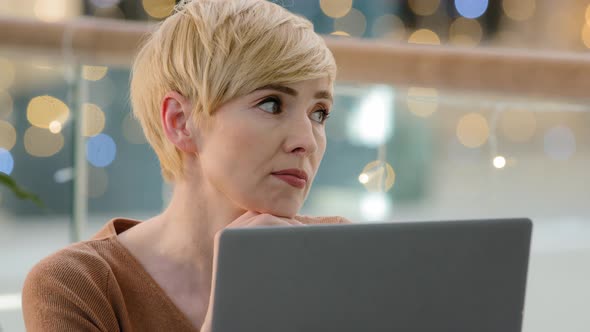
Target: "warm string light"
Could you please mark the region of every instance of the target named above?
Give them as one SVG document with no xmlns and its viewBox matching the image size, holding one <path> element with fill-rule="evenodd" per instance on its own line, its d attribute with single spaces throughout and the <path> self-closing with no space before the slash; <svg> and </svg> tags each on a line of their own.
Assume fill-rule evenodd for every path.
<svg viewBox="0 0 590 332">
<path fill-rule="evenodd" d="M 0 90 L 0 119 L 2 118 L 6 118 L 12 113 L 13 109 L 13 102 L 12 97 L 8 92 L 1 89 Z"/>
<path fill-rule="evenodd" d="M 588 48 L 590 48 L 590 24 L 586 23 L 585 25 L 584 23 L 581 33 L 581 38 L 584 45 Z"/>
<path fill-rule="evenodd" d="M 101 133 L 104 128 L 105 124 L 105 114 L 98 105 L 90 103 L 84 103 L 82 108 L 84 122 L 83 127 L 83 136 L 87 137 L 91 137 Z"/>
<path fill-rule="evenodd" d="M 67 105 L 59 99 L 52 96 L 45 95 L 32 98 L 27 107 L 27 118 L 30 123 L 36 127 L 49 129 L 52 122 L 57 121 L 63 126 L 69 119 L 70 111 Z"/>
<path fill-rule="evenodd" d="M 13 63 L 7 59 L 0 57 L 0 91 L 9 88 L 13 84 L 15 77 L 15 67 Z"/>
<path fill-rule="evenodd" d="M 441 43 L 439 36 L 433 31 L 428 29 L 420 29 L 413 32 L 410 36 L 408 42 L 413 44 L 436 45 L 440 45 Z"/>
<path fill-rule="evenodd" d="M 173 12 L 175 4 L 175 0 L 142 0 L 142 4 L 144 9 L 147 14 L 153 18 L 158 19 L 163 19 L 169 16 Z"/>
<path fill-rule="evenodd" d="M 519 21 L 524 21 L 531 18 L 534 14 L 536 9 L 536 0 L 502 0 L 502 8 L 506 16 L 514 20 Z"/>
<path fill-rule="evenodd" d="M 64 137 L 61 133 L 53 134 L 49 129 L 32 126 L 25 131 L 24 142 L 25 150 L 31 155 L 37 157 L 49 157 L 58 153 L 64 147 Z"/>
<path fill-rule="evenodd" d="M 335 19 L 334 24 L 334 31 L 343 31 L 354 37 L 362 37 L 366 31 L 367 23 L 366 17 L 363 13 L 356 9 L 352 8 L 348 12 L 345 16 Z"/>
<path fill-rule="evenodd" d="M 456 45 L 463 46 L 477 46 L 480 42 L 482 40 L 483 32 L 482 28 L 479 22 L 476 20 L 461 17 L 453 21 L 449 29 L 449 39 L 451 43 Z"/>
<path fill-rule="evenodd" d="M 438 110 L 438 103 L 439 95 L 437 89 L 430 88 L 414 87 L 409 87 L 406 100 L 408 108 L 412 113 L 420 117 L 429 117 Z"/>
<path fill-rule="evenodd" d="M 1 148 L 9 152 L 14 146 L 16 144 L 17 136 L 16 130 L 13 125 L 9 122 L 0 120 L 0 148 Z"/>
<path fill-rule="evenodd" d="M 433 15 L 438 9 L 440 4 L 440 0 L 409 0 L 408 4 L 411 10 L 416 14 L 422 16 L 426 16 Z"/>
<path fill-rule="evenodd" d="M 346 32 L 342 31 L 335 31 L 330 34 L 334 36 L 346 37 L 350 37 L 350 34 Z"/>
<path fill-rule="evenodd" d="M 320 7 L 324 13 L 326 15 L 333 18 L 339 18 L 343 17 L 348 14 L 351 9 L 353 4 L 353 0 L 320 0 Z"/>
<path fill-rule="evenodd" d="M 471 148 L 478 148 L 487 142 L 490 132 L 488 123 L 485 117 L 477 113 L 470 113 L 463 116 L 458 122 L 456 131 L 457 137 L 464 146 Z"/>
<path fill-rule="evenodd" d="M 501 156 L 498 156 L 493 159 L 493 164 L 495 168 L 501 169 L 505 167 L 506 165 L 506 161 L 505 157 Z"/>
<path fill-rule="evenodd" d="M 82 78 L 89 81 L 98 81 L 104 78 L 106 75 L 108 71 L 108 67 L 104 66 L 94 66 L 84 65 L 82 68 Z"/>
<path fill-rule="evenodd" d="M 396 15 L 387 14 L 379 17 L 374 21 L 372 28 L 372 32 L 373 36 L 377 38 L 386 39 L 392 41 L 403 41 L 406 37 L 406 28 L 404 22 Z"/>
<path fill-rule="evenodd" d="M 395 182 L 396 175 L 394 170 L 390 164 L 384 161 L 376 160 L 366 164 L 358 178 L 359 182 L 370 192 L 387 192 L 392 188 Z"/>
</svg>

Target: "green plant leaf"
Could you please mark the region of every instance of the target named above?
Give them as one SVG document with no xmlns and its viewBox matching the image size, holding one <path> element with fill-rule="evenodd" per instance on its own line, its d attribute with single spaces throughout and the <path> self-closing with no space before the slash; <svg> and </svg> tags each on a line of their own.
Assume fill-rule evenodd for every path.
<svg viewBox="0 0 590 332">
<path fill-rule="evenodd" d="M 45 206 L 38 196 L 32 193 L 26 191 L 17 185 L 14 179 L 13 179 L 8 175 L 4 173 L 0 172 L 0 184 L 2 184 L 9 188 L 15 195 L 18 198 L 22 200 L 30 200 L 38 206 L 42 208 Z"/>
</svg>

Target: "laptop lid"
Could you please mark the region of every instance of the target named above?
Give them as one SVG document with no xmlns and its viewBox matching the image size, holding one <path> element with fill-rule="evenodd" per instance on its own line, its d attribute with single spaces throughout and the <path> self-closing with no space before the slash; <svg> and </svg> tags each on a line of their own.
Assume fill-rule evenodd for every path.
<svg viewBox="0 0 590 332">
<path fill-rule="evenodd" d="M 399 331 L 410 332 L 441 331 L 516 332 L 521 330 L 532 223 L 527 219 L 503 219 L 428 222 L 334 225 L 318 225 L 302 227 L 268 227 L 225 230 L 220 236 L 213 317 L 213 332 L 339 331 Z"/>
</svg>

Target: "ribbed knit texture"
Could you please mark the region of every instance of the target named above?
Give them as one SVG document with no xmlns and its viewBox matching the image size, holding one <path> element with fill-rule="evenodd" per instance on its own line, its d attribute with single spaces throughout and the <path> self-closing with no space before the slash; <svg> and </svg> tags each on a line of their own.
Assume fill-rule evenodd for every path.
<svg viewBox="0 0 590 332">
<path fill-rule="evenodd" d="M 118 240 L 116 235 L 136 225 L 139 221 L 117 218 L 107 223 L 91 240 L 75 243 L 51 255 L 35 265 L 26 278 L 22 294 L 23 312 L 27 331 L 167 331 L 198 331 L 142 266 Z M 346 219 L 339 217 L 317 217 L 297 216 L 296 219 L 306 224 L 348 223 Z"/>
</svg>

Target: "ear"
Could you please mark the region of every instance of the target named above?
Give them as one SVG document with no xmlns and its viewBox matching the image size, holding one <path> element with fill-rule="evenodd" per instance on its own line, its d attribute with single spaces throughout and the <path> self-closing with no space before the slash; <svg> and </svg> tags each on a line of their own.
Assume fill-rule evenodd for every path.
<svg viewBox="0 0 590 332">
<path fill-rule="evenodd" d="M 177 92 L 173 91 L 169 91 L 163 98 L 161 108 L 161 120 L 164 132 L 169 141 L 173 143 L 179 150 L 189 153 L 193 153 L 197 152 L 196 145 L 194 141 L 194 132 L 195 128 L 191 123 L 191 119 L 192 103 L 186 98 Z"/>
</svg>

